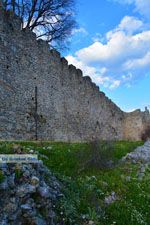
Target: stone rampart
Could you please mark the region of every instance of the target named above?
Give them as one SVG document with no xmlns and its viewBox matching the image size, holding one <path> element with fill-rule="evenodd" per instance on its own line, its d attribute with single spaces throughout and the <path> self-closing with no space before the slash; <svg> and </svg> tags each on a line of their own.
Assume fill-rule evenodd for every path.
<svg viewBox="0 0 150 225">
<path fill-rule="evenodd" d="M 67 141 L 87 141 L 95 139 L 118 140 L 128 138 L 132 139 L 132 133 L 128 135 L 127 128 L 130 123 L 129 118 L 126 114 L 100 91 L 98 86 L 91 81 L 90 77 L 83 76 L 82 71 L 72 65 L 68 65 L 67 59 L 61 57 L 57 51 L 53 50 L 49 51 L 49 46 L 47 42 L 40 40 L 36 40 L 36 35 L 29 30 L 20 30 L 20 20 L 15 16 L 10 13 L 6 13 L 0 12 L 0 139 L 32 140 L 33 139 L 44 140 Z M 134 118 L 133 123 L 136 123 Z"/>
</svg>

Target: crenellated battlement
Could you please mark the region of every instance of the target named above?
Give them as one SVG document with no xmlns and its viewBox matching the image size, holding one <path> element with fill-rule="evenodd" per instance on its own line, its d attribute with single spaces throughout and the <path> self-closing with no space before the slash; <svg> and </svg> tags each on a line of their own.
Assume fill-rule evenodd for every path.
<svg viewBox="0 0 150 225">
<path fill-rule="evenodd" d="M 49 46 L 48 42 L 41 39 L 37 40 L 36 38 L 36 34 L 31 31 L 32 30 L 26 29 L 21 31 L 21 22 L 19 18 L 12 13 L 11 12 L 7 12 L 7 14 L 3 13 L 3 26 L 9 27 L 8 31 L 12 29 L 10 28 L 14 29 L 10 32 L 16 31 L 18 32 L 20 31 L 24 37 L 24 39 L 31 39 L 29 40 L 36 43 L 33 44 L 37 44 L 38 43 L 39 48 L 45 49 L 49 51 L 50 56 L 51 56 L 61 64 L 66 67 L 68 68 L 70 74 L 74 73 L 76 75 L 77 79 L 80 78 L 81 78 L 83 83 L 87 83 L 93 88 L 95 92 L 99 91 L 100 93 L 98 85 L 97 87 L 96 84 L 92 82 L 91 78 L 88 76 L 83 76 L 83 72 L 79 69 L 77 68 L 73 65 L 69 65 L 67 60 L 63 57 L 61 57 L 60 53 L 56 50 L 55 49 L 49 50 Z M 107 97 L 106 96 L 106 100 L 109 101 Z M 102 96 L 101 92 L 100 95 L 101 96 Z"/>
</svg>

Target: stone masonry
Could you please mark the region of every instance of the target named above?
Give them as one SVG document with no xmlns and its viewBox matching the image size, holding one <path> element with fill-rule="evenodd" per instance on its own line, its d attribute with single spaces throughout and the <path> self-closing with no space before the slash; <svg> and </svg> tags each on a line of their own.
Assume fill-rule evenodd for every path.
<svg viewBox="0 0 150 225">
<path fill-rule="evenodd" d="M 32 140 L 36 139 L 41 140 L 70 141 L 84 141 L 96 139 L 115 140 L 128 139 L 139 140 L 143 131 L 150 123 L 150 115 L 148 109 L 146 112 L 136 111 L 132 113 L 125 113 L 118 107 L 100 91 L 98 86 L 91 81 L 90 77 L 83 75 L 81 70 L 77 69 L 72 65 L 68 65 L 67 59 L 61 57 L 57 51 L 53 50 L 49 51 L 49 46 L 47 42 L 40 40 L 36 40 L 35 34 L 29 30 L 20 30 L 20 20 L 9 12 L 5 13 L 0 9 L 0 139 L 15 140 Z"/>
</svg>

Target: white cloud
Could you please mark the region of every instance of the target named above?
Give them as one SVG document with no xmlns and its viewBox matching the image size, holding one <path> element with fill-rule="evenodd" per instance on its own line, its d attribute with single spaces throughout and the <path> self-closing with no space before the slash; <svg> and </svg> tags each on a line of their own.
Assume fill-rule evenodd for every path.
<svg viewBox="0 0 150 225">
<path fill-rule="evenodd" d="M 136 10 L 140 12 L 141 14 L 145 16 L 149 19 L 150 19 L 150 1 L 148 0 L 135 0 Z"/>
<path fill-rule="evenodd" d="M 114 0 L 112 1 L 118 2 L 122 4 L 133 4 L 135 8 L 135 11 L 139 12 L 141 15 L 148 19 L 150 19 L 150 0 Z"/>
<path fill-rule="evenodd" d="M 107 68 L 103 67 L 99 68 L 94 68 L 96 67 L 89 66 L 83 62 L 77 59 L 77 58 L 70 55 L 69 55 L 65 58 L 68 60 L 69 64 L 73 64 L 74 65 L 82 70 L 84 75 L 87 75 L 91 77 L 93 81 L 94 82 L 99 85 L 103 85 L 105 87 L 111 89 L 115 89 L 113 88 L 119 87 L 119 86 L 121 82 L 120 80 L 116 80 L 106 75 L 107 71 Z"/>
<path fill-rule="evenodd" d="M 143 76 L 150 71 L 150 30 L 146 30 L 142 21 L 134 17 L 125 16 L 120 23 L 116 28 L 106 33 L 105 38 L 105 43 L 99 40 L 94 41 L 93 44 L 76 52 L 74 56 L 69 55 L 67 58 L 70 63 L 83 70 L 85 75 L 90 75 L 97 84 L 102 85 L 111 89 L 116 88 L 123 84 L 129 87 L 133 81 Z"/>
<path fill-rule="evenodd" d="M 147 49 L 150 49 L 150 31 L 143 31 L 139 33 L 132 35 L 131 34 L 138 30 L 138 29 L 143 27 L 143 22 L 133 17 L 125 16 L 120 23 L 114 30 L 110 31 L 106 34 L 106 43 L 104 44 L 100 41 L 96 41 L 91 45 L 76 52 L 76 56 L 83 61 L 87 63 L 98 62 L 108 63 L 111 64 L 118 63 L 118 59 L 120 61 L 124 61 L 126 58 L 131 57 L 135 57 L 143 55 L 147 53 Z M 127 21 L 129 22 L 130 20 L 130 24 L 127 29 Z"/>
<path fill-rule="evenodd" d="M 83 72 L 83 73 L 88 75 L 93 74 L 97 73 L 96 72 L 96 69 L 93 67 L 89 66 L 85 64 L 84 65 L 84 61 L 83 63 L 82 61 L 77 59 L 77 58 L 70 55 L 69 55 L 65 58 L 68 60 L 69 64 L 73 64 L 74 65 L 78 68 L 80 68 Z"/>
<path fill-rule="evenodd" d="M 149 67 L 150 65 L 150 50 L 147 54 L 146 52 L 146 56 L 145 54 L 144 57 L 140 58 L 135 58 L 137 59 L 128 60 L 124 65 L 126 70 L 127 69 L 134 69 L 132 68 L 137 69 L 143 67 Z"/>
<path fill-rule="evenodd" d="M 85 28 L 81 27 L 80 28 L 76 28 L 74 30 L 73 28 L 72 35 L 78 34 L 76 33 L 81 33 L 85 35 L 88 35 L 88 33 Z"/>
<path fill-rule="evenodd" d="M 131 109 L 126 110 L 126 112 L 131 113 L 129 112 L 133 112 L 138 109 L 134 108 L 131 108 Z"/>
<path fill-rule="evenodd" d="M 121 82 L 120 80 L 113 80 L 115 81 L 111 83 L 113 84 L 110 85 L 110 89 L 113 89 L 119 87 Z"/>
<path fill-rule="evenodd" d="M 125 16 L 122 20 L 118 27 L 118 30 L 120 30 L 124 31 L 128 34 L 133 34 L 133 33 L 138 31 L 142 29 L 144 26 L 143 22 L 140 20 L 134 17 L 130 16 Z"/>
</svg>

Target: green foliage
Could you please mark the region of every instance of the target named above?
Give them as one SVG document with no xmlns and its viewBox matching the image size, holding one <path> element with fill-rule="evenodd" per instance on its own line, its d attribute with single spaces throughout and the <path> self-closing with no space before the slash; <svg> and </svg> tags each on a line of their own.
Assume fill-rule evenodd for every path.
<svg viewBox="0 0 150 225">
<path fill-rule="evenodd" d="M 114 163 L 112 160 L 114 155 L 115 145 L 113 142 L 107 141 L 99 141 L 95 140 L 95 141 L 89 143 L 89 150 L 87 155 L 88 157 L 87 159 L 85 156 L 80 164 L 82 163 L 82 169 L 79 171 L 85 170 L 85 169 L 90 167 L 91 168 L 95 168 L 99 169 L 108 168 L 112 167 Z"/>
<path fill-rule="evenodd" d="M 142 182 L 137 181 L 137 179 L 134 179 L 126 185 L 126 191 L 122 196 L 121 200 L 116 202 L 108 207 L 107 210 L 107 217 L 104 224 L 108 224 L 112 220 L 116 222 L 116 224 L 123 225 L 125 225 L 129 223 L 130 220 L 130 225 L 142 225 L 142 224 L 146 225 L 150 224 L 150 219 L 149 215 L 150 209 L 150 197 L 149 193 L 150 189 L 150 174 L 148 171 L 147 174 Z"/>
<path fill-rule="evenodd" d="M 144 142 L 142 141 L 135 141 L 137 142 L 129 141 L 118 141 L 116 142 L 115 143 L 114 158 L 115 160 L 119 160 L 120 159 L 128 153 L 133 151 L 136 147 L 144 144 Z"/>
<path fill-rule="evenodd" d="M 12 154 L 12 142 L 0 142 L 0 154 Z"/>
<path fill-rule="evenodd" d="M 20 168 L 16 168 L 15 171 L 15 176 L 18 181 L 22 176 L 22 172 Z"/>
<path fill-rule="evenodd" d="M 4 178 L 3 172 L 0 170 L 0 183 L 3 182 Z"/>
<path fill-rule="evenodd" d="M 141 165 L 128 163 L 122 164 L 117 164 L 118 160 L 120 159 L 129 152 L 133 151 L 136 147 L 143 144 L 143 142 L 132 142 L 120 141 L 118 142 L 109 143 L 103 142 L 97 144 L 101 147 L 100 151 L 91 152 L 91 145 L 86 143 L 63 143 L 41 142 L 18 142 L 25 148 L 27 152 L 32 149 L 40 153 L 40 156 L 44 162 L 54 173 L 62 183 L 62 190 L 63 196 L 60 197 L 55 209 L 57 212 L 58 220 L 59 224 L 70 225 L 83 225 L 91 223 L 98 225 L 110 225 L 114 224 L 121 225 L 149 225 L 150 197 L 149 193 L 150 191 L 150 169 L 147 169 L 143 180 L 139 181 L 137 178 L 137 172 L 140 166 Z M 112 150 L 110 155 L 108 155 L 108 159 L 114 161 L 116 166 L 112 168 L 92 166 L 94 165 L 92 164 L 85 165 L 83 170 L 83 164 L 91 159 L 91 156 L 96 157 L 103 152 L 106 159 L 107 159 L 107 154 L 105 154 L 105 148 L 109 152 L 109 146 L 111 146 Z M 113 190 L 118 197 L 116 201 L 108 206 L 104 202 L 104 198 L 110 195 Z M 5 148 L 11 150 L 11 143 L 5 144 Z M 44 155 L 48 158 L 42 158 L 41 155 Z M 125 179 L 130 176 L 129 180 Z"/>
</svg>

